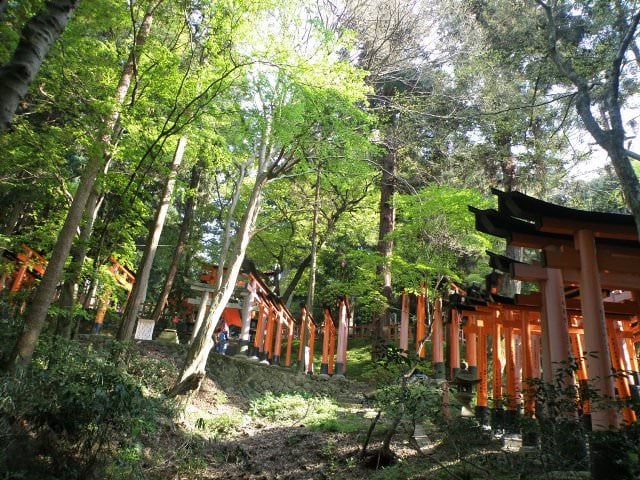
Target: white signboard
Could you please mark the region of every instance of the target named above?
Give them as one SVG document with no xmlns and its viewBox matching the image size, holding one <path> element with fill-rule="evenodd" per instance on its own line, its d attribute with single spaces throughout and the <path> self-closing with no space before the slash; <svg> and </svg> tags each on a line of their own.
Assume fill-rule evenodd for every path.
<svg viewBox="0 0 640 480">
<path fill-rule="evenodd" d="M 153 330 L 154 332 L 155 322 L 151 319 L 147 319 L 139 318 L 138 321 L 136 330 L 134 338 L 137 340 L 152 340 Z"/>
</svg>

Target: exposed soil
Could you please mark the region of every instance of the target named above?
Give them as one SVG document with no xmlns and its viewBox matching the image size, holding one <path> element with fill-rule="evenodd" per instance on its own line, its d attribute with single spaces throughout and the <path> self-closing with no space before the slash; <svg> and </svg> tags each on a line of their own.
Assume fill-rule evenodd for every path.
<svg viewBox="0 0 640 480">
<path fill-rule="evenodd" d="M 150 462 L 146 473 L 152 478 L 195 479 L 240 479 L 255 480 L 288 479 L 365 479 L 384 478 L 381 471 L 374 469 L 385 461 L 374 455 L 381 442 L 381 429 L 375 434 L 369 449 L 371 453 L 365 462 L 360 461 L 360 449 L 367 430 L 368 420 L 363 420 L 363 429 L 352 433 L 342 433 L 313 428 L 305 424 L 305 418 L 286 423 L 250 416 L 250 397 L 263 393 L 270 385 L 277 392 L 306 390 L 316 395 L 325 395 L 335 399 L 344 412 L 371 418 L 375 414 L 365 395 L 370 386 L 347 380 L 327 380 L 314 376 L 301 375 L 293 370 L 267 366 L 212 354 L 210 372 L 201 389 L 191 400 L 180 423 L 162 421 L 162 433 L 154 439 L 155 445 L 147 445 Z M 436 478 L 433 472 L 444 469 L 451 460 L 451 450 L 442 447 L 440 434 L 432 433 L 432 438 L 422 441 L 422 449 L 406 434 L 397 434 L 392 441 L 393 460 L 393 478 Z M 242 418 L 241 424 L 235 426 L 227 437 L 218 437 L 198 427 L 198 418 L 224 417 Z M 165 361 L 174 362 L 180 355 L 179 347 L 149 343 L 141 346 L 146 354 Z M 500 445 L 484 442 L 485 458 L 500 454 Z M 469 478 L 494 478 L 486 467 L 479 465 L 473 468 L 477 475 Z M 164 462 L 158 462 L 154 452 L 157 448 L 167 452 Z"/>
</svg>

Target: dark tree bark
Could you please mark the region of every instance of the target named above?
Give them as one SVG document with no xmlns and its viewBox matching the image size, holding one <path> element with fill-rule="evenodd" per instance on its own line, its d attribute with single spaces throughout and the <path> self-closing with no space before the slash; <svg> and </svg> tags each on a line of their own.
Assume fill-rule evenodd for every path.
<svg viewBox="0 0 640 480">
<path fill-rule="evenodd" d="M 25 97 L 45 58 L 55 41 L 66 27 L 73 12 L 79 4 L 79 0 L 50 0 L 45 2 L 43 9 L 29 20 L 25 25 L 19 42 L 10 61 L 4 65 L 0 67 L 0 133 L 6 130 L 10 125 L 21 100 Z M 7 2 L 3 1 L 0 5 L 0 17 L 3 12 Z"/>
<path fill-rule="evenodd" d="M 23 329 L 12 352 L 4 366 L 5 371 L 15 374 L 30 364 L 40 334 L 44 326 L 49 308 L 54 296 L 58 282 L 62 274 L 69 251 L 89 195 L 98 174 L 103 165 L 100 159 L 95 158 L 88 163 L 82 176 L 75 196 L 52 252 L 44 275 L 36 290 L 30 307 L 27 313 Z"/>
<path fill-rule="evenodd" d="M 575 68 L 571 59 L 564 55 L 558 47 L 559 17 L 552 5 L 540 0 L 535 2 L 542 7 L 546 18 L 547 48 L 549 56 L 562 76 L 573 84 L 577 90 L 575 98 L 576 110 L 585 127 L 594 139 L 608 154 L 620 183 L 627 203 L 635 220 L 637 230 L 640 238 L 640 184 L 629 158 L 640 159 L 640 155 L 629 151 L 625 147 L 625 130 L 621 110 L 621 77 L 626 54 L 629 50 L 636 51 L 635 38 L 640 20 L 640 12 L 637 8 L 632 11 L 633 15 L 627 20 L 620 12 L 614 27 L 619 30 L 618 42 L 612 46 L 614 53 L 610 63 L 597 72 L 598 78 L 604 78 L 603 84 L 598 87 L 602 99 L 600 105 L 606 121 L 599 123 L 592 111 L 592 104 L 596 101 L 592 96 L 592 83 Z"/>
<path fill-rule="evenodd" d="M 382 262 L 378 269 L 382 279 L 382 292 L 389 306 L 393 299 L 390 262 L 393 251 L 393 241 L 390 237 L 395 227 L 395 210 L 394 197 L 396 189 L 396 172 L 397 168 L 395 151 L 388 149 L 381 162 L 382 174 L 381 182 L 380 213 L 378 245 L 378 252 L 382 258 Z M 372 325 L 372 358 L 377 359 L 381 351 L 381 347 L 385 340 L 384 328 L 389 319 L 388 307 L 383 313 L 375 316 Z"/>
</svg>

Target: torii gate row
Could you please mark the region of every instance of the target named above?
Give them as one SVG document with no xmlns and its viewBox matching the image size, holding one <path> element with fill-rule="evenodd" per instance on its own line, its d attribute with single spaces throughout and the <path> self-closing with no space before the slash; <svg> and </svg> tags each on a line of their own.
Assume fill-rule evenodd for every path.
<svg viewBox="0 0 640 480">
<path fill-rule="evenodd" d="M 337 329 L 329 307 L 324 307 L 324 319 L 322 331 L 323 337 L 323 343 L 321 367 L 320 372 L 321 375 L 344 375 L 346 371 L 347 359 L 348 328 L 350 307 L 345 297 L 341 297 L 338 301 L 338 316 Z M 336 337 L 337 339 L 337 352 L 336 349 Z"/>
<path fill-rule="evenodd" d="M 109 259 L 110 264 L 107 268 L 108 271 L 119 286 L 127 291 L 127 296 L 125 304 L 128 300 L 136 280 L 134 273 L 118 261 L 114 256 L 110 256 Z M 112 292 L 109 288 L 105 288 L 98 300 L 98 306 L 94 323 L 98 324 L 102 324 L 106 315 L 107 310 L 111 301 Z"/>
<path fill-rule="evenodd" d="M 619 339 L 615 333 L 621 326 L 611 329 L 613 314 L 607 314 L 602 294 L 603 288 L 635 291 L 640 280 L 640 246 L 633 219 L 630 215 L 623 215 L 581 211 L 547 203 L 518 192 L 493 191 L 498 197 L 499 211 L 469 208 L 476 215 L 476 229 L 506 239 L 509 245 L 540 250 L 543 255 L 543 265 L 529 265 L 513 262 L 510 267 L 515 279 L 538 282 L 542 294 L 541 337 L 543 376 L 546 382 L 551 376 L 553 361 L 566 361 L 573 347 L 570 334 L 567 307 L 564 292 L 565 284 L 579 287 L 580 305 L 584 334 L 583 350 L 590 353 L 586 358 L 586 374 L 591 387 L 607 398 L 615 398 L 617 385 L 619 399 L 626 394 L 624 387 L 616 383 L 612 375 L 624 354 L 620 354 Z M 613 408 L 593 406 L 591 410 L 592 427 L 596 430 L 619 426 L 618 412 Z M 626 347 L 629 357 L 636 352 Z M 638 331 L 631 328 L 631 333 L 635 335 Z"/>
<path fill-rule="evenodd" d="M 529 382 L 544 375 L 545 382 L 551 382 L 547 374 L 553 375 L 554 362 L 569 362 L 572 358 L 577 364 L 576 378 L 582 383 L 587 381 L 588 377 L 584 355 L 584 331 L 581 325 L 581 317 L 572 314 L 567 330 L 570 343 L 570 353 L 555 357 L 559 352 L 546 352 L 540 313 L 528 306 L 511 305 L 507 308 L 497 304 L 485 307 L 477 307 L 457 313 L 454 309 L 455 318 L 452 324 L 464 323 L 462 329 L 466 337 L 467 357 L 470 373 L 477 374 L 479 381 L 476 394 L 476 413 L 479 418 L 487 418 L 489 409 L 488 380 L 488 346 L 491 345 L 493 365 L 492 374 L 492 409 L 497 410 L 503 408 L 502 401 L 506 397 L 506 411 L 517 411 L 523 402 L 525 414 L 534 415 L 535 399 L 531 390 L 526 387 Z M 617 372 L 631 372 L 631 375 L 615 375 L 615 384 L 620 400 L 632 397 L 632 385 L 637 393 L 638 383 L 638 366 L 634 344 L 630 329 L 635 320 L 621 320 L 616 318 L 607 320 L 610 327 L 609 341 L 612 353 L 611 361 Z M 636 422 L 635 412 L 625 407 L 623 417 L 626 422 Z M 459 367 L 456 349 L 451 349 L 452 356 L 450 360 L 453 370 Z M 583 398 L 582 405 L 583 413 L 590 413 L 588 402 Z M 549 330 L 549 336 L 559 335 Z M 504 368 L 507 378 L 502 378 Z M 463 317 L 467 317 L 465 322 L 460 322 Z M 503 392 L 503 379 L 506 387 Z"/>
<path fill-rule="evenodd" d="M 4 257 L 14 262 L 18 265 L 17 269 L 13 272 L 4 271 L 0 279 L 0 292 L 4 289 L 10 279 L 9 292 L 16 293 L 20 291 L 29 279 L 33 280 L 41 278 L 44 274 L 46 269 L 47 261 L 43 256 L 25 244 L 22 244 L 22 252 L 14 254 L 6 249 L 3 253 Z"/>
<path fill-rule="evenodd" d="M 289 313 L 279 305 L 277 315 L 273 314 L 274 308 L 266 315 L 259 310 L 254 347 L 258 352 L 263 351 L 262 357 L 259 352 L 258 357 L 271 364 L 279 364 L 282 341 L 283 328 L 287 335 L 287 344 L 285 366 L 291 367 L 291 350 L 294 338 L 294 326 L 298 326 L 299 341 L 298 360 L 304 371 L 309 374 L 314 374 L 314 355 L 316 335 L 321 333 L 323 337 L 320 374 L 327 375 L 345 375 L 347 362 L 348 318 L 349 306 L 346 298 L 341 298 L 338 303 L 338 325 L 336 329 L 329 307 L 325 308 L 322 329 L 318 328 L 312 316 L 305 305 L 301 305 L 301 317 L 299 322 L 295 322 L 294 318 L 290 316 L 285 320 L 283 314 Z"/>
<path fill-rule="evenodd" d="M 241 314 L 240 354 L 247 355 L 254 359 L 275 365 L 281 365 L 283 336 L 287 338 L 285 354 L 284 366 L 291 367 L 293 343 L 297 327 L 299 342 L 298 361 L 304 364 L 304 371 L 310 374 L 314 373 L 314 349 L 317 330 L 316 324 L 306 306 L 302 304 L 300 321 L 297 321 L 280 299 L 273 293 L 260 277 L 252 272 L 248 272 L 236 283 L 240 290 L 237 295 L 242 297 Z M 330 312 L 325 309 L 323 348 L 321 373 L 332 374 L 344 374 L 346 370 L 346 359 L 349 305 L 343 297 L 339 302 L 339 319 L 337 333 L 337 357 L 334 361 L 336 331 Z M 203 284 L 195 284 L 191 281 L 192 289 L 202 290 L 202 298 L 194 329 L 194 335 L 204 318 L 206 310 L 208 298 L 213 288 Z M 214 283 L 216 278 L 216 270 L 213 266 L 208 273 L 200 277 L 203 282 Z M 255 334 L 251 342 L 251 329 L 252 315 L 255 311 Z"/>
</svg>

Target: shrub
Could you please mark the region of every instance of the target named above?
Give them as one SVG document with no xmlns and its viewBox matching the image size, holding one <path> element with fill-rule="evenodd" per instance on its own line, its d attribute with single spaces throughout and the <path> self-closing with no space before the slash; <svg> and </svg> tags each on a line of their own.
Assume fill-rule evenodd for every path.
<svg viewBox="0 0 640 480">
<path fill-rule="evenodd" d="M 7 456 L 3 459 L 6 468 L 29 477 L 48 478 L 85 478 L 105 464 L 105 455 L 115 439 L 130 441 L 140 435 L 153 431 L 156 416 L 160 410 L 165 408 L 159 399 L 144 398 L 142 377 L 128 373 L 126 366 L 134 361 L 132 352 L 115 343 L 103 353 L 59 338 L 42 337 L 31 367 L 20 379 L 9 377 L 1 378 L 0 401 L 0 420 L 10 428 L 11 433 L 6 448 Z"/>
</svg>

